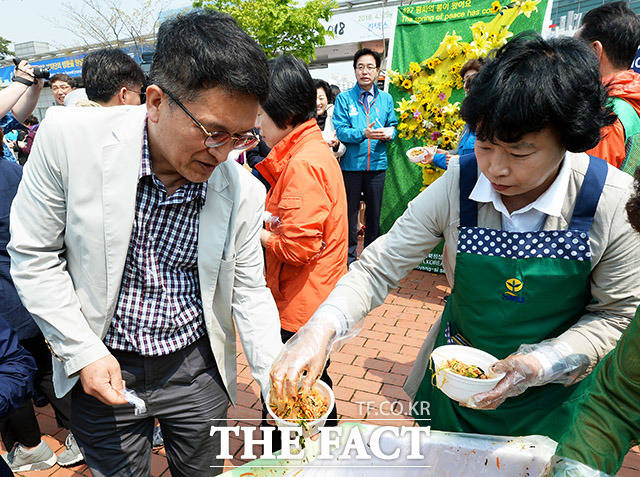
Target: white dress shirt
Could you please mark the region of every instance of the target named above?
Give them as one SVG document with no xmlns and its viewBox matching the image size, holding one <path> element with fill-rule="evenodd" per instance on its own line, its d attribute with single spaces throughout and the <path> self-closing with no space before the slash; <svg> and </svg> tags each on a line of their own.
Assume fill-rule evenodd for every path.
<svg viewBox="0 0 640 477">
<path fill-rule="evenodd" d="M 570 157 L 566 154 L 557 177 L 548 189 L 533 202 L 518 210 L 509 213 L 502 200 L 501 196 L 492 186 L 489 180 L 481 172 L 469 199 L 479 202 L 491 202 L 496 210 L 501 213 L 503 230 L 513 232 L 528 232 L 541 231 L 548 216 L 561 217 L 562 206 L 567 193 L 571 168 Z"/>
</svg>

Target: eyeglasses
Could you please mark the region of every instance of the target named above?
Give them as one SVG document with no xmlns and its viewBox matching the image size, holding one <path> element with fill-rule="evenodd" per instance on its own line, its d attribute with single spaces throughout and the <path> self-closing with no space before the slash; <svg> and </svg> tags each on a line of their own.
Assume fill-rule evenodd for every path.
<svg viewBox="0 0 640 477">
<path fill-rule="evenodd" d="M 140 99 L 140 104 L 144 104 L 146 101 L 146 92 L 144 91 L 137 91 L 126 88 L 124 88 L 128 91 L 139 95 Z"/>
<path fill-rule="evenodd" d="M 240 135 L 232 135 L 224 131 L 217 131 L 209 132 L 187 109 L 182 103 L 169 92 L 165 90 L 163 90 L 191 119 L 203 132 L 207 136 L 204 140 L 205 147 L 210 148 L 215 148 L 223 146 L 231 140 L 233 140 L 233 149 L 242 150 L 251 149 L 258 145 L 259 139 L 253 132 Z"/>
<path fill-rule="evenodd" d="M 378 68 L 376 66 L 368 65 L 357 65 L 355 69 L 361 72 L 365 70 L 368 71 L 374 71 Z"/>
</svg>

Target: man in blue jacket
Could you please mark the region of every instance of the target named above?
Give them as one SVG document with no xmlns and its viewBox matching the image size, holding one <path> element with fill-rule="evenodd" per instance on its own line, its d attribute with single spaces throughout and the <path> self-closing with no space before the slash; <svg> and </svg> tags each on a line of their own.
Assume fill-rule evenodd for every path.
<svg viewBox="0 0 640 477">
<path fill-rule="evenodd" d="M 397 121 L 394 110 L 392 97 L 388 93 L 381 91 L 375 84 L 380 70 L 381 60 L 380 54 L 364 47 L 355 53 L 353 62 L 357 84 L 353 88 L 338 95 L 335 101 L 333 120 L 338 139 L 346 146 L 346 152 L 340 161 L 347 195 L 349 228 L 349 241 L 348 264 L 356 260 L 358 214 L 361 197 L 363 194 L 366 210 L 364 246 L 370 245 L 379 235 L 380 212 L 387 165 L 386 143 L 395 138 Z"/>
</svg>

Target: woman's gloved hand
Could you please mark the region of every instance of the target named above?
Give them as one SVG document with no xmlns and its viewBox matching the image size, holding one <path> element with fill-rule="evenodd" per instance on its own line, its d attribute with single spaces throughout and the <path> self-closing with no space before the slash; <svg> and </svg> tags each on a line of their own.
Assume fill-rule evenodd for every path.
<svg viewBox="0 0 640 477">
<path fill-rule="evenodd" d="M 504 377 L 491 391 L 474 395 L 468 404 L 469 407 L 488 410 L 495 409 L 507 399 L 524 393 L 529 387 L 555 383 L 567 385 L 573 384 L 584 374 L 590 363 L 589 358 L 584 355 L 575 353 L 564 341 L 554 338 L 535 344 L 522 344 L 515 353 L 500 361 L 493 364 L 489 370 L 490 373 L 497 374 L 505 373 Z"/>
<path fill-rule="evenodd" d="M 362 326 L 362 321 L 350 328 L 344 312 L 336 306 L 323 304 L 316 311 L 306 324 L 285 344 L 281 352 L 272 365 L 270 374 L 272 391 L 281 399 L 287 399 L 294 398 L 301 387 L 303 391 L 309 391 L 322 373 L 331 350 L 336 346 L 358 334 Z"/>
<path fill-rule="evenodd" d="M 281 352 L 272 365 L 270 374 L 272 391 L 279 398 L 284 400 L 295 398 L 301 385 L 303 391 L 309 391 L 322 373 L 336 334 L 336 330 L 329 321 L 324 323 L 310 320 L 307 324 L 302 327 L 290 340 L 286 342 Z"/>
<path fill-rule="evenodd" d="M 506 374 L 491 391 L 477 394 L 471 398 L 470 407 L 487 410 L 491 409 L 495 409 L 509 397 L 517 396 L 523 393 L 531 386 L 538 385 L 543 371 L 541 363 L 535 357 L 528 354 L 516 354 L 508 356 L 506 359 L 494 363 L 489 369 L 489 373 L 494 374 Z"/>
</svg>

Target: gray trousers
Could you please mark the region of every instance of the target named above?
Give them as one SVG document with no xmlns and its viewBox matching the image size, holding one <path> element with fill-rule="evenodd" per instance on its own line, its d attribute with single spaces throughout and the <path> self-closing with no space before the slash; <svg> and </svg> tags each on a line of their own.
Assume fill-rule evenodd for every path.
<svg viewBox="0 0 640 477">
<path fill-rule="evenodd" d="M 151 475 L 152 437 L 155 417 L 159 419 L 169 466 L 172 477 L 216 475 L 222 472 L 224 462 L 216 458 L 220 451 L 220 438 L 217 432 L 214 438 L 209 435 L 211 425 L 224 426 L 229 402 L 220 377 L 207 336 L 182 350 L 163 357 L 144 357 L 136 353 L 111 351 L 120 364 L 127 388 L 134 390 L 146 403 L 147 413 L 135 417 L 132 405 L 111 407 L 84 393 L 80 384 L 73 389 L 71 429 L 94 477 L 146 477 Z"/>
</svg>

